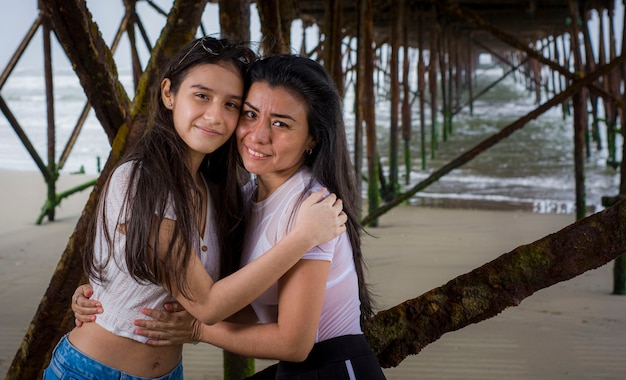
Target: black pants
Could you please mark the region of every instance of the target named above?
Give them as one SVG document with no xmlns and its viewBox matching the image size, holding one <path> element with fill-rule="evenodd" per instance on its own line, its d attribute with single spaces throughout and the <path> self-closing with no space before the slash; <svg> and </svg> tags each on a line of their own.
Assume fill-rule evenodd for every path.
<svg viewBox="0 0 626 380">
<path fill-rule="evenodd" d="M 302 362 L 288 362 L 282 361 L 248 378 L 254 380 L 274 379 L 281 380 L 381 380 L 385 377 L 375 356 L 369 347 L 363 335 L 348 335 L 334 338 L 315 344 L 306 360 Z"/>
</svg>

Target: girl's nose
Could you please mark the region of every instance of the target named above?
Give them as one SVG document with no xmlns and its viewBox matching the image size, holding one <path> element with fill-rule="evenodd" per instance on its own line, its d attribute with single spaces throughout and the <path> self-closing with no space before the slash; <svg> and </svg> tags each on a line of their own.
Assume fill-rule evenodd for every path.
<svg viewBox="0 0 626 380">
<path fill-rule="evenodd" d="M 209 121 L 214 124 L 220 123 L 223 119 L 223 110 L 217 104 L 213 103 L 212 103 L 207 106 L 207 107 L 204 113 L 203 118 Z"/>
</svg>

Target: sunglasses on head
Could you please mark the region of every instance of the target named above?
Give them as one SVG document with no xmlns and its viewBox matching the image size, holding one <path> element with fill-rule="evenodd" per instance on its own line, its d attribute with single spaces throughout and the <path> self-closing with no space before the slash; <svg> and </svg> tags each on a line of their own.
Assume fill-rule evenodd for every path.
<svg viewBox="0 0 626 380">
<path fill-rule="evenodd" d="M 209 54 L 213 56 L 219 56 L 224 48 L 224 46 L 221 41 L 212 37 L 206 36 L 202 38 L 197 40 L 196 42 L 181 59 L 175 67 L 179 67 L 182 62 L 186 59 L 191 52 L 195 50 L 198 45 L 201 45 L 204 50 Z M 242 55 L 236 58 L 241 62 L 247 65 L 251 63 L 250 58 L 245 55 Z"/>
</svg>

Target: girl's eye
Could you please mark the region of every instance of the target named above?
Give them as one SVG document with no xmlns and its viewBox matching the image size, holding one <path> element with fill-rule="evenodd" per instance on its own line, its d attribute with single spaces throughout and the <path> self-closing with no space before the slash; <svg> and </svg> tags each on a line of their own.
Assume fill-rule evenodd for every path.
<svg viewBox="0 0 626 380">
<path fill-rule="evenodd" d="M 197 93 L 199 94 L 196 94 L 196 96 L 202 99 L 207 100 L 210 98 L 205 94 L 201 93 Z"/>
<path fill-rule="evenodd" d="M 237 110 L 239 109 L 239 104 L 238 104 L 234 102 L 227 102 L 226 105 L 226 107 L 231 108 Z"/>
</svg>

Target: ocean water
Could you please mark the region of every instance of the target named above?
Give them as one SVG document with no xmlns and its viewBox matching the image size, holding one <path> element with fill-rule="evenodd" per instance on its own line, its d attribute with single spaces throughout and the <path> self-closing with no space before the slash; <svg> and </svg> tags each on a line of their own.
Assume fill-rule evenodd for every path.
<svg viewBox="0 0 626 380">
<path fill-rule="evenodd" d="M 2 95 L 15 117 L 37 151 L 43 162 L 47 164 L 47 125 L 45 87 L 44 79 L 40 70 L 21 70 L 17 68 L 11 75 L 2 89 Z M 56 133 L 55 156 L 58 161 L 78 121 L 79 116 L 87 101 L 86 97 L 74 72 L 69 68 L 55 72 L 53 83 Z M 97 174 L 99 157 L 103 166 L 111 149 L 107 138 L 92 110 L 90 110 L 89 115 L 69 156 L 60 173 L 70 173 L 82 171 L 88 174 Z M 4 115 L 0 115 L 0 167 L 18 170 L 38 170 L 33 160 Z M 119 77 L 129 87 L 132 80 L 130 75 Z"/>
<path fill-rule="evenodd" d="M 540 213 L 575 213 L 575 202 L 573 122 L 571 116 L 564 116 L 560 106 L 553 108 L 459 168 L 452 171 L 413 197 L 409 203 L 416 205 L 461 208 L 518 209 Z M 453 131 L 446 142 L 439 141 L 434 160 L 430 158 L 430 133 L 426 133 L 428 156 L 425 170 L 421 170 L 421 161 L 419 133 L 419 109 L 414 105 L 412 120 L 413 129 L 411 142 L 412 162 L 408 185 L 405 185 L 405 168 L 399 169 L 401 184 L 409 189 L 449 162 L 518 119 L 537 108 L 535 94 L 509 76 L 475 101 L 472 116 L 467 107 L 454 116 Z M 600 124 L 603 146 L 599 151 L 593 146 L 585 165 L 587 214 L 602 210 L 601 197 L 618 195 L 619 187 L 619 171 L 605 165 L 608 157 L 604 126 Z M 377 103 L 378 146 L 383 166 L 389 161 L 389 102 Z M 503 75 L 504 70 L 500 67 L 487 66 L 477 70 L 474 94 L 478 93 Z M 622 139 L 619 135 L 617 140 L 618 160 L 621 160 Z M 430 111 L 425 111 L 426 130 L 430 131 Z M 353 115 L 346 113 L 347 125 L 353 123 Z M 548 101 L 544 93 L 540 102 Z M 403 162 L 401 153 L 397 161 Z M 399 146 L 404 146 L 404 142 L 400 139 Z"/>
<path fill-rule="evenodd" d="M 574 213 L 573 131 L 571 117 L 564 118 L 560 107 L 556 107 L 460 168 L 456 169 L 414 197 L 411 204 L 447 207 L 500 208 L 517 208 L 539 213 Z M 419 111 L 416 107 L 413 112 L 414 136 L 411 143 L 413 161 L 408 187 L 411 187 L 448 162 L 535 108 L 535 95 L 508 77 L 475 102 L 473 117 L 466 109 L 455 116 L 453 133 L 446 142 L 440 142 L 435 159 L 426 161 L 427 170 L 421 171 L 419 132 Z M 16 69 L 0 92 L 45 163 L 47 161 L 47 130 L 44 82 L 41 72 Z M 74 73 L 69 69 L 56 71 L 54 78 L 56 137 L 56 158 L 60 156 L 86 102 L 86 98 Z M 110 149 L 107 138 L 91 110 L 72 152 L 61 173 L 83 172 L 94 175 L 98 172 L 98 158 L 103 166 Z M 601 209 L 601 196 L 616 195 L 619 187 L 619 173 L 606 165 L 606 148 L 598 151 L 594 148 L 586 164 L 586 187 L 588 208 L 592 213 Z M 18 170 L 36 171 L 37 167 L 6 119 L 2 114 L 0 118 L 0 167 Z M 388 160 L 389 103 L 381 100 L 376 107 L 379 147 L 383 164 Z M 503 75 L 498 67 L 477 71 L 476 93 Z M 352 143 L 354 115 L 352 108 L 353 101 L 347 96 L 345 114 L 349 143 Z M 120 79 L 127 88 L 131 87 L 131 76 L 122 72 Z M 405 170 L 400 169 L 402 185 Z M 621 138 L 617 150 L 621 151 Z"/>
</svg>

